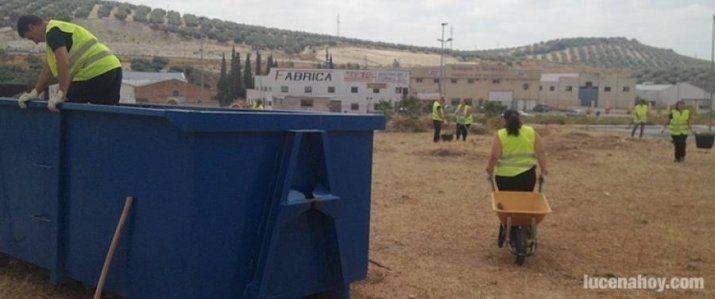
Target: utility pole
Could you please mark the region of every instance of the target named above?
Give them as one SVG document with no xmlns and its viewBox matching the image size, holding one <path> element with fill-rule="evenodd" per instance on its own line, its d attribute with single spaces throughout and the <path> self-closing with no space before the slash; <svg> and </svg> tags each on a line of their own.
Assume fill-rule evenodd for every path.
<svg viewBox="0 0 715 299">
<path fill-rule="evenodd" d="M 204 73 L 205 72 L 201 71 L 200 76 L 200 82 L 201 86 L 200 87 L 200 100 L 203 101 L 204 99 Z M 204 39 L 202 35 L 200 43 L 200 64 L 203 68 L 204 48 Z"/>
<path fill-rule="evenodd" d="M 444 35 L 445 26 L 449 24 L 445 22 L 441 23 L 442 29 L 441 34 L 441 38 L 437 41 L 441 42 L 440 65 L 440 70 L 439 79 L 438 90 L 440 97 L 444 96 L 444 85 L 443 87 L 444 81 L 444 72 L 445 74 L 444 65 L 445 43 L 446 42 L 450 42 L 453 40 L 450 38 L 446 41 Z"/>
<path fill-rule="evenodd" d="M 710 90 L 710 101 L 709 124 L 709 132 L 712 133 L 712 127 L 713 105 L 713 90 L 715 87 L 715 15 L 713 15 L 713 33 L 711 45 L 711 69 Z"/>
</svg>

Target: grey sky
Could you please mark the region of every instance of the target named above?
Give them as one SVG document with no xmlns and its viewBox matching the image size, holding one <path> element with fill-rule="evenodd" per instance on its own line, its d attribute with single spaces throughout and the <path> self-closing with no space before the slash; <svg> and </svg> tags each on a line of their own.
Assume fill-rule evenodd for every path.
<svg viewBox="0 0 715 299">
<path fill-rule="evenodd" d="M 520 46 L 551 39 L 571 37 L 610 37 L 621 36 L 637 39 L 641 42 L 653 46 L 672 49 L 681 54 L 709 60 L 710 56 L 715 0 L 674 1 L 662 0 L 613 0 L 591 1 L 561 0 L 513 0 L 491 1 L 441 0 L 343 0 L 339 1 L 317 0 L 294 0 L 290 1 L 264 0 L 231 1 L 221 0 L 203 2 L 192 0 L 131 0 L 126 2 L 188 13 L 240 23 L 326 34 L 336 34 L 336 14 L 340 14 L 340 35 L 369 40 L 424 46 L 440 46 L 436 40 L 441 34 L 440 23 L 446 22 L 454 27 L 454 48 L 464 50 L 484 49 Z M 447 26 L 446 35 L 450 32 Z"/>
</svg>

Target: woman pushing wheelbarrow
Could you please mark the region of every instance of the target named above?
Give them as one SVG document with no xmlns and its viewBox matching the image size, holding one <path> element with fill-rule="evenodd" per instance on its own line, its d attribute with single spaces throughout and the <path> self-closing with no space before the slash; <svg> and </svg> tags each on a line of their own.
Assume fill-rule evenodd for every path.
<svg viewBox="0 0 715 299">
<path fill-rule="evenodd" d="M 498 245 L 501 249 L 506 242 L 511 253 L 515 255 L 517 264 L 522 265 L 526 257 L 533 254 L 537 247 L 537 233 L 536 226 L 551 210 L 545 198 L 541 192 L 545 176 L 548 174 L 543 146 L 540 137 L 531 126 L 522 125 L 518 112 L 514 110 L 508 110 L 503 113 L 505 128 L 499 130 L 494 140 L 488 165 L 486 171 L 493 190 L 492 197 L 493 208 L 497 213 L 501 223 L 499 227 Z M 537 162 L 540 170 L 538 194 L 533 191 L 537 181 L 536 170 Z"/>
</svg>

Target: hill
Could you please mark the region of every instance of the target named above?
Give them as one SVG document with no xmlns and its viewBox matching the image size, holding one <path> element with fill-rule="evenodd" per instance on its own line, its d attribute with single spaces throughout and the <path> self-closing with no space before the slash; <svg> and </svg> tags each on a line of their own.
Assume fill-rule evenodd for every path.
<svg viewBox="0 0 715 299">
<path fill-rule="evenodd" d="M 322 61 L 327 47 L 338 67 L 362 66 L 379 67 L 391 66 L 396 59 L 403 67 L 439 64 L 439 49 L 434 47 L 423 47 L 365 40 L 243 24 L 145 6 L 111 1 L 85 0 L 39 0 L 28 3 L 22 0 L 1 0 L 0 5 L 0 27 L 12 26 L 19 15 L 31 13 L 47 18 L 55 18 L 74 21 L 88 26 L 115 51 L 121 55 L 130 57 L 145 56 L 161 56 L 188 59 L 199 58 L 201 39 L 205 41 L 204 55 L 209 59 L 217 60 L 235 44 L 240 53 L 259 51 L 269 52 L 279 60 L 291 62 L 287 66 L 311 67 Z M 455 50 L 448 53 L 447 63 L 474 63 L 482 61 L 491 61 L 509 64 L 525 61 L 538 61 L 551 64 L 572 64 L 606 68 L 616 67 L 634 69 L 640 81 L 654 81 L 663 83 L 684 79 L 702 79 L 707 75 L 704 70 L 708 66 L 708 62 L 678 54 L 671 49 L 656 48 L 625 37 L 606 38 L 572 38 L 544 41 L 521 47 L 475 51 L 463 51 Z M 33 45 L 19 40 L 12 30 L 0 31 L 0 47 L 14 51 L 33 51 Z"/>
</svg>

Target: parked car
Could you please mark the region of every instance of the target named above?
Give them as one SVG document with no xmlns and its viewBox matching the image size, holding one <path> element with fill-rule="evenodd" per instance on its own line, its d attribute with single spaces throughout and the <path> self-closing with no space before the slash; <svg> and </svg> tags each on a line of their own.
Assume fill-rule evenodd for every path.
<svg viewBox="0 0 715 299">
<path fill-rule="evenodd" d="M 538 104 L 537 105 L 536 104 L 532 110 L 534 112 L 547 112 L 551 111 L 551 109 L 548 105 Z"/>
</svg>

